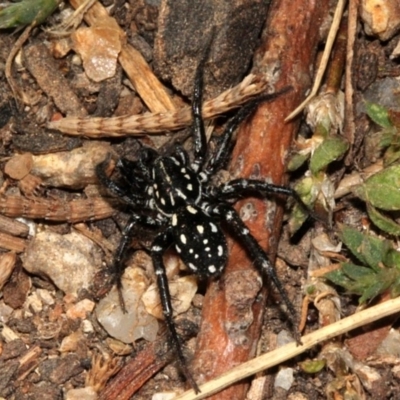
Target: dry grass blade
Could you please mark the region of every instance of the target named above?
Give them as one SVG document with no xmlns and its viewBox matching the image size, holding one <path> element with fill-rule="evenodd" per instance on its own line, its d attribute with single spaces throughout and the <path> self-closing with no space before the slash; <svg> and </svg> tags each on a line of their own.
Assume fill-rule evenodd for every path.
<svg viewBox="0 0 400 400">
<path fill-rule="evenodd" d="M 109 118 L 65 118 L 57 121 L 49 122 L 48 128 L 57 130 L 70 135 L 83 135 L 94 138 L 103 137 L 119 137 L 128 135 L 147 134 L 153 134 L 171 130 L 175 130 L 180 129 L 191 124 L 191 111 L 189 106 L 175 111 L 159 113 L 146 113 L 138 115 Z M 249 75 L 238 85 L 224 92 L 214 99 L 207 100 L 203 107 L 203 115 L 205 119 L 209 119 L 226 112 L 241 105 L 247 101 L 252 97 L 262 92 L 267 86 L 266 82 L 258 75 Z"/>
<path fill-rule="evenodd" d="M 19 217 L 43 219 L 53 221 L 67 221 L 73 223 L 90 220 L 98 220 L 106 218 L 114 214 L 115 210 L 112 206 L 112 200 L 108 201 L 102 198 L 77 199 L 69 202 L 61 199 L 29 198 L 30 199 L 19 196 L 2 196 L 0 199 L 0 212 L 9 217 Z M 24 249 L 19 247 L 15 251 L 21 251 Z"/>
<path fill-rule="evenodd" d="M 335 13 L 325 47 L 319 68 L 318 69 L 315 79 L 314 84 L 310 93 L 304 101 L 293 111 L 286 117 L 285 121 L 290 121 L 302 111 L 311 100 L 317 93 L 322 81 L 330 56 L 342 18 L 343 13 L 346 0 L 339 0 L 336 8 Z"/>
<path fill-rule="evenodd" d="M 380 304 L 350 316 L 302 337 L 302 341 L 303 345 L 297 346 L 294 342 L 283 346 L 232 369 L 227 373 L 219 377 L 200 386 L 201 394 L 195 395 L 194 391 L 190 390 L 175 398 L 175 400 L 198 400 L 206 398 L 212 394 L 216 393 L 232 384 L 259 372 L 280 364 L 308 350 L 314 346 L 325 341 L 343 334 L 362 326 L 367 326 L 368 324 L 399 312 L 400 308 L 400 297 Z"/>
</svg>

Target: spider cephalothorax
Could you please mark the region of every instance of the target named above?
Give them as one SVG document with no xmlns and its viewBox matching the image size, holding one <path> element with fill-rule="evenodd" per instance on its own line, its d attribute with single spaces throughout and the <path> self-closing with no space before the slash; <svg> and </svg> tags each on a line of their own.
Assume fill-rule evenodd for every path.
<svg viewBox="0 0 400 400">
<path fill-rule="evenodd" d="M 294 308 L 276 274 L 270 260 L 232 206 L 238 198 L 250 193 L 265 196 L 269 194 L 282 194 L 292 196 L 302 204 L 297 194 L 292 189 L 267 183 L 261 180 L 245 179 L 236 179 L 220 185 L 214 185 L 210 180 L 223 166 L 228 159 L 232 143 L 232 135 L 241 122 L 250 115 L 260 102 L 273 99 L 287 90 L 250 101 L 229 121 L 216 150 L 211 156 L 207 154 L 207 145 L 201 113 L 202 99 L 202 80 L 203 60 L 197 69 L 195 81 L 192 108 L 193 125 L 192 130 L 194 152 L 192 158 L 179 146 L 171 156 L 160 156 L 154 150 L 143 148 L 137 162 L 121 159 L 117 165 L 123 178 L 123 184 L 114 182 L 104 173 L 108 160 L 98 165 L 97 170 L 100 181 L 112 192 L 127 202 L 132 208 L 130 220 L 124 230 L 121 242 L 115 256 L 114 271 L 118 283 L 124 269 L 123 261 L 133 235 L 137 226 L 153 229 L 156 233 L 150 251 L 152 257 L 165 319 L 183 371 L 195 390 L 199 390 L 186 365 L 180 342 L 173 320 L 171 300 L 166 273 L 162 258 L 163 254 L 170 246 L 174 246 L 181 259 L 192 272 L 203 278 L 214 277 L 222 272 L 228 257 L 226 239 L 221 227 L 222 222 L 245 247 L 260 272 L 271 280 L 278 289 L 292 316 L 295 316 Z"/>
</svg>

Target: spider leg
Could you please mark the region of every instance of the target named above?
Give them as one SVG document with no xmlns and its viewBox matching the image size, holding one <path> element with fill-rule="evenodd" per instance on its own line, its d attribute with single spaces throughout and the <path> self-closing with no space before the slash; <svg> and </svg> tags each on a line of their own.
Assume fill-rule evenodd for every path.
<svg viewBox="0 0 400 400">
<path fill-rule="evenodd" d="M 169 290 L 168 281 L 165 268 L 162 257 L 163 254 L 172 243 L 173 239 L 172 232 L 172 227 L 168 227 L 164 232 L 159 234 L 154 240 L 151 249 L 151 254 L 153 262 L 155 274 L 156 274 L 159 293 L 165 319 L 165 322 L 169 330 L 172 342 L 178 357 L 180 366 L 186 378 L 190 383 L 197 395 L 200 391 L 187 366 L 185 358 L 182 349 L 182 345 L 173 320 L 173 312 L 171 300 L 171 295 Z"/>
<path fill-rule="evenodd" d="M 178 145 L 177 145 L 174 150 L 173 158 L 177 160 L 182 166 L 187 166 L 189 162 L 188 154 L 187 153 L 182 146 Z"/>
<path fill-rule="evenodd" d="M 209 176 L 213 174 L 223 167 L 229 156 L 233 146 L 232 139 L 233 134 L 244 120 L 248 118 L 257 108 L 262 102 L 270 101 L 291 90 L 291 87 L 285 87 L 285 88 L 275 93 L 263 95 L 252 100 L 247 103 L 237 112 L 233 118 L 229 120 L 223 133 L 217 151 L 209 161 L 204 171 Z"/>
<path fill-rule="evenodd" d="M 106 173 L 106 168 L 110 160 L 110 155 L 107 158 L 96 166 L 96 173 L 98 178 L 102 185 L 106 187 L 112 194 L 122 199 L 126 203 L 136 207 L 142 207 L 146 205 L 146 201 L 143 197 L 136 194 L 122 186 L 108 177 Z"/>
<path fill-rule="evenodd" d="M 193 93 L 193 97 L 191 110 L 192 114 L 192 135 L 194 139 L 194 160 L 192 166 L 195 171 L 199 170 L 203 164 L 206 154 L 207 146 L 204 123 L 202 115 L 203 91 L 203 70 L 206 59 L 203 57 L 196 70 Z"/>
<path fill-rule="evenodd" d="M 192 99 L 192 105 L 191 109 L 192 115 L 192 126 L 191 128 L 194 141 L 194 160 L 192 164 L 194 171 L 201 169 L 205 159 L 207 151 L 207 141 L 205 133 L 204 121 L 202 116 L 203 94 L 204 82 L 203 77 L 204 67 L 209 56 L 214 36 L 214 28 L 213 30 L 207 44 L 203 55 L 196 69 Z"/>
<path fill-rule="evenodd" d="M 132 178 L 130 177 L 134 177 L 133 182 L 126 179 L 129 186 L 135 186 L 142 185 L 148 182 L 150 178 L 150 174 L 149 169 L 142 165 L 142 161 L 134 162 L 129 160 L 125 158 L 120 158 L 117 163 L 117 168 L 121 171 L 122 176 Z M 139 169 L 139 174 L 138 172 Z"/>
<path fill-rule="evenodd" d="M 158 154 L 154 149 L 147 147 L 142 147 L 140 150 L 140 155 L 137 164 L 138 169 L 145 179 L 150 179 L 150 169 L 149 167 L 158 156 Z"/>
<path fill-rule="evenodd" d="M 220 199 L 230 199 L 237 200 L 244 194 L 253 192 L 263 195 L 269 194 L 291 196 L 305 212 L 315 220 L 321 220 L 321 218 L 312 210 L 306 205 L 295 190 L 289 187 L 281 186 L 258 180 L 241 178 L 233 180 L 224 184 L 219 187 L 212 193 L 215 198 Z"/>
<path fill-rule="evenodd" d="M 251 234 L 249 230 L 240 217 L 234 208 L 227 204 L 221 203 L 212 208 L 210 211 L 224 221 L 239 240 L 243 244 L 254 263 L 261 273 L 263 277 L 267 276 L 273 283 L 277 289 L 291 316 L 291 321 L 296 331 L 297 313 L 292 303 L 289 299 L 288 295 L 277 275 L 275 270 L 266 253 Z M 297 330 L 295 335 L 299 336 Z"/>
<path fill-rule="evenodd" d="M 136 214 L 132 214 L 129 219 L 129 220 L 122 233 L 122 237 L 114 256 L 113 263 L 110 269 L 110 272 L 117 287 L 119 295 L 120 304 L 123 311 L 126 312 L 125 303 L 122 294 L 122 284 L 121 279 L 126 266 L 124 261 L 125 261 L 135 229 L 138 225 L 150 228 L 158 228 L 161 226 L 162 222 L 156 219 L 154 219 L 148 216 L 144 216 Z"/>
<path fill-rule="evenodd" d="M 205 173 L 210 176 L 223 167 L 229 156 L 231 152 L 233 146 L 232 139 L 233 134 L 243 121 L 253 113 L 261 101 L 256 99 L 251 101 L 246 104 L 236 113 L 234 117 L 229 120 L 223 133 L 217 150 L 211 158 L 207 164 L 206 168 L 204 170 Z"/>
</svg>

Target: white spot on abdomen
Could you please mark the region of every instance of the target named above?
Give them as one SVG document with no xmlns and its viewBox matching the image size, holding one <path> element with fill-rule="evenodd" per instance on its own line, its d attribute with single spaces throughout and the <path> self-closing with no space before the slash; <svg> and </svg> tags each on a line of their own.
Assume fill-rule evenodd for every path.
<svg viewBox="0 0 400 400">
<path fill-rule="evenodd" d="M 217 232 L 217 230 L 218 230 L 216 225 L 214 223 L 210 222 L 211 231 L 213 232 Z"/>
<path fill-rule="evenodd" d="M 209 267 L 208 265 L 208 269 L 210 273 L 215 273 L 216 271 L 216 269 L 214 265 L 210 265 Z"/>
<path fill-rule="evenodd" d="M 189 262 L 188 266 L 191 270 L 196 271 L 197 269 L 197 268 L 194 264 L 190 263 Z"/>
<path fill-rule="evenodd" d="M 197 214 L 198 211 L 193 207 L 189 205 L 189 206 L 186 207 L 187 211 L 188 211 L 192 214 Z"/>
</svg>

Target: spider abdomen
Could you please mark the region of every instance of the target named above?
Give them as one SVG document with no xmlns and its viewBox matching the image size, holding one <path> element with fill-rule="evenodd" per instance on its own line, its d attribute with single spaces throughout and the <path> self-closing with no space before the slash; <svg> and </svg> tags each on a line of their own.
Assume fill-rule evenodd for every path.
<svg viewBox="0 0 400 400">
<path fill-rule="evenodd" d="M 215 219 L 212 218 L 199 207 L 194 205 L 189 205 L 181 208 L 172 215 L 172 230 L 174 237 L 175 248 L 186 266 L 197 275 L 204 277 L 208 277 L 220 274 L 225 266 L 227 259 L 227 245 L 225 237 L 219 226 L 216 224 Z"/>
<path fill-rule="evenodd" d="M 183 164 L 177 159 L 173 157 L 159 157 L 154 163 L 152 171 L 154 199 L 158 209 L 166 215 L 171 215 L 177 210 L 187 204 L 196 204 L 199 200 L 201 196 L 201 184 L 195 172 L 189 167 Z"/>
</svg>

